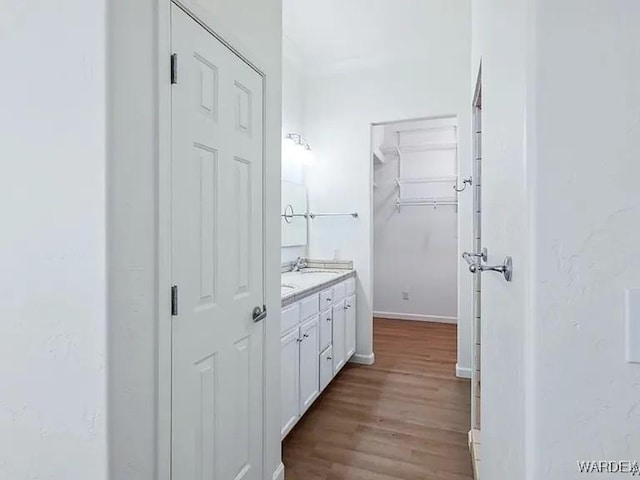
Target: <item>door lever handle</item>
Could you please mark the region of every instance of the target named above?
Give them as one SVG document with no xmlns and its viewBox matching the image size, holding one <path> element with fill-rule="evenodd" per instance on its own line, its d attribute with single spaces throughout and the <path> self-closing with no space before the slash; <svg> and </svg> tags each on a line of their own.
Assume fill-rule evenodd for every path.
<svg viewBox="0 0 640 480">
<path fill-rule="evenodd" d="M 265 319 L 267 315 L 267 309 L 265 305 L 261 308 L 257 306 L 253 309 L 252 316 L 254 322 L 256 323 L 261 321 Z"/>
<path fill-rule="evenodd" d="M 477 263 L 470 264 L 469 269 L 471 273 L 481 272 L 488 271 L 492 271 L 502 273 L 504 277 L 507 282 L 511 282 L 513 273 L 512 257 L 509 256 L 505 258 L 503 265 L 489 265 L 475 264 Z"/>
</svg>

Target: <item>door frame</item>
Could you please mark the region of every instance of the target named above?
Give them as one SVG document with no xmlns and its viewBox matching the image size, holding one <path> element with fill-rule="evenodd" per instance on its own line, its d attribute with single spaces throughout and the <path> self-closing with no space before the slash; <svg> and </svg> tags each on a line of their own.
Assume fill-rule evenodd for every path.
<svg viewBox="0 0 640 480">
<path fill-rule="evenodd" d="M 156 343 L 157 347 L 156 444 L 156 479 L 161 480 L 171 480 L 172 402 L 172 320 L 170 299 L 172 248 L 171 238 L 172 126 L 172 96 L 170 76 L 170 59 L 172 52 L 171 6 L 178 7 L 255 71 L 262 78 L 262 188 L 263 216 L 262 220 L 263 242 L 263 298 L 266 305 L 267 265 L 266 261 L 267 191 L 267 80 L 266 69 L 262 68 L 231 34 L 220 24 L 209 25 L 214 22 L 203 12 L 197 12 L 184 0 L 157 0 L 157 54 L 156 91 L 158 106 L 156 132 L 157 143 L 156 200 L 158 218 L 156 236 L 157 257 L 156 313 L 158 323 Z M 267 474 L 267 407 L 266 389 L 263 384 L 263 440 L 262 468 L 263 476 Z M 263 356 L 263 380 L 267 377 L 268 351 L 266 322 L 262 322 L 264 339 Z"/>
<path fill-rule="evenodd" d="M 482 64 L 480 63 L 477 74 L 472 104 L 472 153 L 471 157 L 472 165 L 472 185 L 473 192 L 472 227 L 473 237 L 472 244 L 474 253 L 480 253 L 482 249 L 482 233 L 481 224 L 482 212 L 481 197 L 477 190 L 482 191 L 482 176 L 478 174 L 478 154 L 480 154 L 480 166 L 482 162 Z M 481 369 L 480 369 L 482 350 L 481 338 L 480 334 L 482 317 L 481 312 L 481 293 L 482 279 L 481 272 L 473 273 L 472 342 L 471 369 L 471 430 L 481 430 L 481 391 L 480 387 L 481 381 Z M 478 152 L 478 142 L 476 137 L 477 119 L 476 115 L 479 111 L 480 119 L 480 148 Z M 480 212 L 478 220 L 478 212 Z"/>
</svg>

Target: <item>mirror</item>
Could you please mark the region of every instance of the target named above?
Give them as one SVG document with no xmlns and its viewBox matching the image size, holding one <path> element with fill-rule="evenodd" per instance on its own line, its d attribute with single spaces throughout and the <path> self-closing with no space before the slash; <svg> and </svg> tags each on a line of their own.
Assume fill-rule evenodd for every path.
<svg viewBox="0 0 640 480">
<path fill-rule="evenodd" d="M 307 214 L 307 193 L 305 185 L 284 181 L 282 182 L 281 211 L 281 221 L 282 247 L 303 246 L 307 244 L 307 218 L 301 215 Z"/>
</svg>

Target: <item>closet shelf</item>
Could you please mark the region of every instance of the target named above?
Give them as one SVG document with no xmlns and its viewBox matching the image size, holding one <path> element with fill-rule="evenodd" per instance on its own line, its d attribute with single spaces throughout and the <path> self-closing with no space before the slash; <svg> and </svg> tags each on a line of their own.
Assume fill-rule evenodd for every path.
<svg viewBox="0 0 640 480">
<path fill-rule="evenodd" d="M 396 184 L 399 186 L 403 184 L 409 184 L 432 183 L 457 183 L 457 176 L 442 176 L 444 177 L 439 177 L 407 178 L 400 178 L 396 179 Z"/>
<path fill-rule="evenodd" d="M 447 150 L 454 150 L 458 147 L 454 141 L 449 143 L 431 143 L 415 145 L 404 145 L 399 147 L 400 153 L 416 153 L 428 151 Z M 380 149 L 384 155 L 398 155 L 398 148 L 395 146 L 382 146 Z"/>
<path fill-rule="evenodd" d="M 401 207 L 416 206 L 430 206 L 436 208 L 439 206 L 444 206 L 449 205 L 458 207 L 458 201 L 456 197 L 428 197 L 424 198 L 397 198 L 396 203 L 396 208 L 399 213 L 401 211 Z"/>
</svg>

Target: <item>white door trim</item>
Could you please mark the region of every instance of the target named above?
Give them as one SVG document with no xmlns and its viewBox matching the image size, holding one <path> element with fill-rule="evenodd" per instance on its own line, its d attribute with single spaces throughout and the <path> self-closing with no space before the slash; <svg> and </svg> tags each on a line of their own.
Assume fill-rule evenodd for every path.
<svg viewBox="0 0 640 480">
<path fill-rule="evenodd" d="M 156 422 L 157 426 L 156 443 L 157 452 L 156 467 L 156 479 L 161 480 L 171 480 L 171 375 L 172 371 L 171 328 L 172 317 L 170 300 L 171 280 L 171 164 L 172 149 L 171 140 L 172 133 L 171 126 L 172 112 L 171 103 L 170 58 L 172 53 L 171 40 L 171 3 L 175 4 L 261 76 L 262 80 L 263 97 L 262 101 L 263 157 L 262 181 L 263 185 L 263 238 L 266 238 L 266 197 L 267 193 L 266 174 L 266 151 L 267 134 L 266 130 L 267 98 L 266 91 L 267 75 L 257 62 L 251 60 L 250 54 L 225 32 L 221 35 L 217 31 L 222 31 L 221 26 L 216 26 L 215 30 L 180 0 L 158 0 L 157 33 L 158 52 L 156 79 L 158 113 L 157 120 L 157 189 L 156 194 L 158 229 L 156 236 L 158 256 L 156 262 L 157 273 L 156 298 L 158 326 L 157 332 L 157 385 Z M 267 399 L 263 391 L 263 472 L 267 471 L 266 451 L 268 429 L 266 423 L 268 416 L 266 411 Z M 263 284 L 266 289 L 266 242 L 263 242 Z M 265 343 L 263 350 L 263 375 L 266 375 L 267 355 L 268 349 Z M 266 291 L 262 292 L 266 304 Z"/>
</svg>

